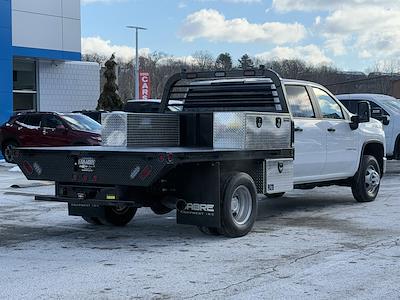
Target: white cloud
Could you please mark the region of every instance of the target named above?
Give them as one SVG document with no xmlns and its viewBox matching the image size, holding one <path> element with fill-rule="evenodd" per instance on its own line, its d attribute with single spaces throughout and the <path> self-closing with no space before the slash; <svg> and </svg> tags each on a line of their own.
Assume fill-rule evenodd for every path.
<svg viewBox="0 0 400 300">
<path fill-rule="evenodd" d="M 92 4 L 96 3 L 100 3 L 109 4 L 119 2 L 124 2 L 128 0 L 81 0 L 81 4 L 84 5 Z"/>
<path fill-rule="evenodd" d="M 181 29 L 180 34 L 183 40 L 191 42 L 197 39 L 203 38 L 215 42 L 228 42 L 245 43 L 262 41 L 280 45 L 290 43 L 295 43 L 305 38 L 306 34 L 306 29 L 302 24 L 296 23 L 286 23 L 274 22 L 259 24 L 255 23 L 251 23 L 245 18 L 226 19 L 219 11 L 211 9 L 204 9 L 187 16 Z"/>
<path fill-rule="evenodd" d="M 218 2 L 218 1 L 222 2 L 238 4 L 247 4 L 262 3 L 262 0 L 195 0 L 198 2 Z"/>
<path fill-rule="evenodd" d="M 355 50 L 361 58 L 375 57 L 379 58 L 394 57 L 400 55 L 400 50 L 398 46 L 400 43 L 400 9 L 388 9 L 380 6 L 370 5 L 365 5 L 359 10 L 349 7 L 336 10 L 326 17 L 321 24 L 321 29 L 323 34 L 326 38 L 326 43 L 335 54 L 345 53 L 344 48 Z"/>
<path fill-rule="evenodd" d="M 336 56 L 354 53 L 362 59 L 384 59 L 397 58 L 400 54 L 400 49 L 398 46 L 400 43 L 400 0 L 337 0 L 333 1 L 323 0 L 273 0 L 273 8 L 277 11 L 283 12 L 294 11 L 319 11 L 329 13 L 326 17 L 317 17 L 314 24 L 314 28 L 319 35 L 324 39 L 324 48 Z"/>
<path fill-rule="evenodd" d="M 277 10 L 282 12 L 291 11 L 314 11 L 319 10 L 328 11 L 332 11 L 346 7 L 357 7 L 361 8 L 366 5 L 376 5 L 382 7 L 391 7 L 394 5 L 399 6 L 399 1 L 395 0 L 331 0 L 333 1 L 327 0 L 273 0 L 272 7 Z"/>
<path fill-rule="evenodd" d="M 324 51 L 314 44 L 311 44 L 306 46 L 288 47 L 276 47 L 270 51 L 262 53 L 256 55 L 256 59 L 257 58 L 265 61 L 274 60 L 297 59 L 302 60 L 314 65 L 327 64 L 331 64 L 332 60 L 325 55 Z"/>
<path fill-rule="evenodd" d="M 82 54 L 97 54 L 103 56 L 111 56 L 114 52 L 117 59 L 127 63 L 135 57 L 134 52 L 134 48 L 124 45 L 113 45 L 110 40 L 105 40 L 98 36 L 96 37 L 85 37 L 81 39 L 82 47 Z M 143 48 L 139 50 L 140 56 L 148 56 L 151 51 L 147 48 Z"/>
</svg>

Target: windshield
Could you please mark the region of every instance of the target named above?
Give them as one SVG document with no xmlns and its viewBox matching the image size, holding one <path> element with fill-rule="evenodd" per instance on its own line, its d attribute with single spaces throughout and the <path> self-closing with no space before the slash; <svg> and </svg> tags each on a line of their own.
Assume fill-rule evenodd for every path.
<svg viewBox="0 0 400 300">
<path fill-rule="evenodd" d="M 90 118 L 84 115 L 78 114 L 64 114 L 66 115 L 61 115 L 61 116 L 68 124 L 72 129 L 80 131 L 84 131 L 100 133 L 101 129 L 101 125 L 97 122 Z"/>
<path fill-rule="evenodd" d="M 383 102 L 385 104 L 389 107 L 400 112 L 400 100 L 396 99 L 392 98 L 394 99 L 388 99 Z"/>
</svg>

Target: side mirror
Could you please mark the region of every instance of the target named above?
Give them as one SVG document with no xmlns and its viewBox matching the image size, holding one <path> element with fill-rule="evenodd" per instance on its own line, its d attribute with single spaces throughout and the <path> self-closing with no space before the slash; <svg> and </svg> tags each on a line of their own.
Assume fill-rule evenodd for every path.
<svg viewBox="0 0 400 300">
<path fill-rule="evenodd" d="M 382 121 L 383 125 L 387 125 L 386 126 L 390 124 L 390 117 L 387 115 L 383 115 L 382 117 Z"/>
<path fill-rule="evenodd" d="M 358 111 L 359 123 L 366 123 L 370 121 L 371 114 L 371 110 L 369 102 L 365 101 L 362 101 L 358 102 Z"/>
<path fill-rule="evenodd" d="M 351 117 L 351 119 L 350 126 L 351 130 L 355 130 L 358 129 L 360 121 L 359 120 L 359 116 L 357 115 L 355 115 Z"/>
</svg>

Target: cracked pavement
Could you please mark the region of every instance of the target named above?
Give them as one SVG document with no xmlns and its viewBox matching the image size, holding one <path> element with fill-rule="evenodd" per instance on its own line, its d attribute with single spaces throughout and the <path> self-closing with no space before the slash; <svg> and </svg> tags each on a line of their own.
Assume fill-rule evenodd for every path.
<svg viewBox="0 0 400 300">
<path fill-rule="evenodd" d="M 258 219 L 253 230 L 248 236 L 238 239 L 232 239 L 203 235 L 193 226 L 176 225 L 174 213 L 158 217 L 147 209 L 141 209 L 131 224 L 125 228 L 88 225 L 78 217 L 68 217 L 66 204 L 39 202 L 33 200 L 33 194 L 52 194 L 54 186 L 27 182 L 19 172 L 9 172 L 10 166 L 0 164 L 0 299 L 30 299 L 35 298 L 58 299 L 69 298 L 90 299 L 258 299 L 305 298 L 329 299 L 346 298 L 369 299 L 392 299 L 400 297 L 400 187 L 399 182 L 400 162 L 389 161 L 387 175 L 383 180 L 380 192 L 376 202 L 359 204 L 353 200 L 350 189 L 343 187 L 333 187 L 291 192 L 280 199 L 260 198 Z M 14 183 L 22 188 L 10 188 Z"/>
</svg>

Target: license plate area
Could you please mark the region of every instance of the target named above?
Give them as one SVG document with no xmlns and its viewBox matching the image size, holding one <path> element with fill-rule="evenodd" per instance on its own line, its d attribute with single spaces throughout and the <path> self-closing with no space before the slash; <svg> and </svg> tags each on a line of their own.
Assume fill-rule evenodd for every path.
<svg viewBox="0 0 400 300">
<path fill-rule="evenodd" d="M 96 165 L 96 158 L 87 156 L 83 156 L 85 157 L 75 157 L 74 160 L 74 171 L 76 172 L 80 171 L 79 172 L 93 173 L 95 171 Z"/>
</svg>

